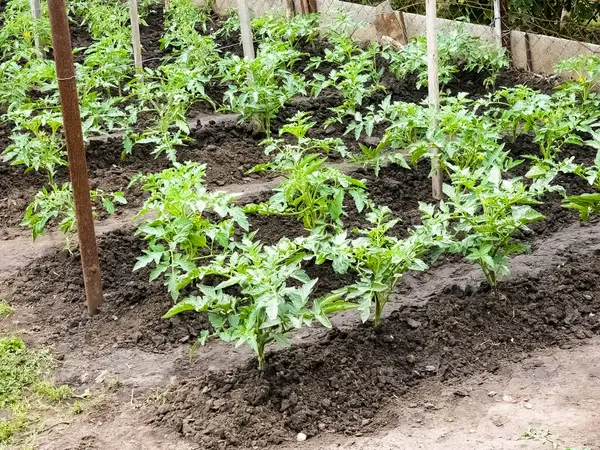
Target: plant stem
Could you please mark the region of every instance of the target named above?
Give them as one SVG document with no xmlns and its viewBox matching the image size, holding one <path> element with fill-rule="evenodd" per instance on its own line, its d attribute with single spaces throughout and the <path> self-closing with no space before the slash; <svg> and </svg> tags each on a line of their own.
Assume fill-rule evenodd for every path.
<svg viewBox="0 0 600 450">
<path fill-rule="evenodd" d="M 375 297 L 375 308 L 374 327 L 376 328 L 380 325 L 381 321 L 381 316 L 383 308 L 383 303 L 378 294 Z"/>
<path fill-rule="evenodd" d="M 258 367 L 260 372 L 263 373 L 265 368 L 265 358 L 264 353 L 265 343 L 261 341 L 259 341 L 257 345 L 258 347 Z"/>
</svg>

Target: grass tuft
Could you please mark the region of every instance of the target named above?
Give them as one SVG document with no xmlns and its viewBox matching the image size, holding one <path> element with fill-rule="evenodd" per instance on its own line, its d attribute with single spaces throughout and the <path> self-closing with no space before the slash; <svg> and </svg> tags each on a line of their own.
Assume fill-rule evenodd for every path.
<svg viewBox="0 0 600 450">
<path fill-rule="evenodd" d="M 14 312 L 14 310 L 10 304 L 4 300 L 0 300 L 0 318 L 8 317 L 10 315 Z"/>
<path fill-rule="evenodd" d="M 18 432 L 25 431 L 32 422 L 32 402 L 57 402 L 68 398 L 72 392 L 68 386 L 55 387 L 44 378 L 53 366 L 53 360 L 49 352 L 45 350 L 28 350 L 22 339 L 12 336 L 0 338 L 0 444 L 9 443 Z"/>
</svg>

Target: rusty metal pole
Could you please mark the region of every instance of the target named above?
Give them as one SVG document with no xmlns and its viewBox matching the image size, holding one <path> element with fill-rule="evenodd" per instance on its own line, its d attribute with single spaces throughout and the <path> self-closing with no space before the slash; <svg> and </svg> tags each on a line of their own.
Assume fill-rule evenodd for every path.
<svg viewBox="0 0 600 450">
<path fill-rule="evenodd" d="M 65 0 L 48 0 L 49 15 L 61 106 L 66 140 L 70 175 L 74 198 L 81 259 L 88 310 L 90 315 L 96 314 L 103 301 L 100 267 L 94 226 L 86 160 L 74 67 L 69 26 L 66 10 Z"/>
</svg>

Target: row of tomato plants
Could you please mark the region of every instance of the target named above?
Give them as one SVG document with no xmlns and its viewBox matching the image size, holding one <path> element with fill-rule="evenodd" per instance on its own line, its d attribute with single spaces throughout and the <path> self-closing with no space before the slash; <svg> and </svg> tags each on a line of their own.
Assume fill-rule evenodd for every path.
<svg viewBox="0 0 600 450">
<path fill-rule="evenodd" d="M 560 156 L 564 144 L 573 143 L 597 148 L 598 97 L 594 92 L 600 73 L 598 58 L 578 58 L 562 63 L 559 69 L 579 73 L 574 80 L 563 84 L 553 95 L 521 86 L 500 90 L 476 101 L 464 95 L 444 97 L 439 113 L 424 105 L 386 100 L 364 109 L 361 103 L 379 89 L 383 70 L 376 65 L 380 57 L 391 60 L 389 66 L 399 77 L 423 69 L 424 40 L 418 38 L 400 54 L 373 44 L 364 50 L 347 36 L 348 23 L 342 17 L 325 30 L 316 27 L 318 16 L 301 16 L 289 23 L 270 15 L 253 21 L 260 42 L 256 61 L 247 61 L 233 55 L 219 56 L 213 37 L 201 34 L 210 14 L 185 0 L 169 1 L 162 44 L 171 54 L 157 69 L 134 75 L 128 65 L 130 53 L 125 37 L 116 40 L 113 62 L 120 68 L 106 71 L 98 46 L 111 44 L 111 36 L 126 35 L 126 20 L 114 20 L 115 30 L 101 26 L 123 7 L 98 5 L 74 11 L 85 18 L 94 41 L 79 71 L 83 80 L 83 109 L 87 135 L 125 130 L 125 155 L 135 142 L 153 144 L 155 154 L 165 153 L 173 162 L 173 169 L 138 177 L 149 197 L 140 214 L 152 213 L 138 230 L 149 246 L 135 267 L 152 266 L 151 279 L 162 277 L 176 304 L 166 317 L 191 309 L 208 315 L 213 330 L 202 333 L 202 341 L 213 336 L 249 346 L 257 353 L 261 370 L 265 364 L 265 346 L 273 340 L 287 346 L 289 331 L 317 322 L 330 327 L 329 316 L 338 311 L 356 309 L 364 322 L 372 317 L 377 326 L 396 285 L 407 271 L 424 269 L 444 252 L 456 253 L 479 265 L 490 286 L 496 291 L 499 277 L 508 274 L 508 257 L 527 248 L 518 237 L 530 223 L 544 218 L 534 207 L 548 190 L 566 192 L 553 182 L 559 172 L 575 173 L 600 188 L 600 156 L 588 168 Z M 176 151 L 189 133 L 185 116 L 191 104 L 201 99 L 211 102 L 204 87 L 216 77 L 229 85 L 222 107 L 257 123 L 267 136 L 265 143 L 271 162 L 254 169 L 279 174 L 284 180 L 267 202 L 239 207 L 233 194 L 205 189 L 203 164 L 177 162 Z M 35 57 L 27 58 L 25 51 L 33 51 L 31 42 L 2 65 L 20 88 L 2 96 L 20 136 L 5 152 L 8 161 L 47 171 L 51 180 L 62 151 L 59 112 L 55 94 L 31 103 L 26 98 L 32 87 L 51 92 L 56 87 L 48 62 Z M 422 221 L 403 240 L 389 233 L 398 221 L 388 208 L 372 202 L 364 181 L 355 179 L 328 165 L 324 155 L 331 151 L 378 171 L 382 164 L 395 163 L 408 169 L 433 155 L 430 149 L 437 148 L 446 180 L 444 200 L 437 205 L 421 204 Z M 347 130 L 358 139 L 380 128 L 385 130 L 377 146 L 362 146 L 361 154 L 349 154 L 339 138 L 310 139 L 313 122 L 301 112 L 282 128 L 282 136 L 271 137 L 270 121 L 293 96 L 310 93 L 317 96 L 329 87 L 338 90 L 343 101 L 328 122 L 349 123 Z M 447 81 L 459 65 L 496 74 L 505 64 L 501 51 L 482 50 L 477 41 L 459 33 L 447 39 L 449 60 L 442 62 L 442 80 Z M 49 218 L 62 214 L 65 230 L 74 226 L 70 191 L 67 185 L 41 193 L 27 211 L 26 220 L 39 235 Z M 308 237 L 281 239 L 276 245 L 262 245 L 250 229 L 246 213 L 296 216 L 308 231 Z M 353 273 L 356 282 L 317 298 L 313 293 L 316 283 L 302 268 L 306 261 L 330 262 L 336 274 Z M 524 133 L 532 133 L 541 153 L 532 156 L 526 179 L 511 176 L 511 171 L 524 161 L 514 161 L 502 144 Z M 293 69 L 303 55 L 299 48 L 312 42 L 321 35 L 331 44 L 323 56 L 310 58 L 309 70 L 326 63 L 335 66 L 327 79 L 316 74 L 310 83 Z M 597 193 L 565 198 L 565 206 L 579 209 L 584 219 L 599 209 Z M 344 226 L 348 197 L 370 225 L 350 232 Z M 153 111 L 155 122 L 139 134 L 134 128 L 138 111 Z M 240 24 L 232 16 L 217 33 L 235 33 Z M 114 105 L 131 98 L 137 101 L 124 110 Z M 94 108 L 84 109 L 91 97 L 99 102 Z M 55 162 L 34 164 L 27 161 L 43 161 L 52 154 Z M 17 23 L 10 7 L 6 23 Z M 106 207 L 112 208 L 110 197 L 104 196 Z M 3 56 L 14 51 L 2 46 Z"/>
<path fill-rule="evenodd" d="M 289 346 L 289 332 L 317 322 L 330 328 L 330 315 L 342 311 L 357 310 L 363 323 L 371 319 L 374 326 L 379 326 L 385 305 L 389 302 L 397 284 L 407 272 L 426 270 L 431 263 L 445 253 L 458 254 L 478 265 L 497 297 L 499 278 L 509 274 L 509 256 L 527 251 L 528 245 L 522 238 L 529 224 L 545 218 L 535 208 L 548 191 L 565 191 L 553 181 L 560 171 L 574 173 L 575 163 L 539 157 L 525 178 L 510 176 L 513 169 L 524 161 L 514 161 L 500 143 L 501 122 L 490 108 L 483 116 L 462 108 L 473 103 L 464 98 L 452 101 L 453 112 L 462 111 L 464 122 L 453 134 L 440 132 L 436 139 L 424 137 L 421 143 L 413 136 L 412 163 L 431 156 L 431 145 L 440 147 L 439 157 L 447 182 L 444 186 L 445 199 L 438 204 L 420 203 L 421 223 L 411 228 L 406 238 L 399 238 L 391 231 L 398 221 L 390 209 L 371 200 L 364 180 L 355 179 L 327 163 L 325 154 L 332 152 L 347 153 L 342 141 L 336 138 L 318 139 L 307 137 L 314 124 L 305 113 L 299 113 L 282 128 L 280 137 L 265 140 L 266 152 L 272 156 L 270 163 L 258 165 L 254 170 L 274 172 L 283 179 L 266 202 L 239 206 L 235 194 L 207 190 L 204 184 L 205 165 L 196 163 L 177 164 L 164 172 L 142 176 L 140 180 L 149 197 L 139 215 L 150 217 L 137 230 L 149 246 L 134 268 L 151 267 L 150 280 L 162 278 L 176 305 L 164 316 L 168 318 L 187 310 L 207 314 L 212 329 L 201 332 L 201 343 L 212 337 L 247 345 L 256 352 L 260 370 L 265 368 L 265 346 L 272 341 Z M 284 237 L 272 245 L 265 245 L 257 240 L 247 218 L 247 213 L 297 217 L 309 234 L 296 238 Z M 329 265 L 336 274 L 351 273 L 355 281 L 335 291 L 314 295 L 318 279 L 311 279 L 303 269 L 307 261 Z M 350 208 L 363 215 L 369 225 L 349 231 L 343 223 Z M 407 156 L 411 155 L 410 149 L 390 150 L 388 142 L 387 155 L 411 169 Z M 391 103 L 387 108 L 403 110 L 408 104 Z M 486 122 L 488 127 L 474 127 L 472 121 Z M 442 131 L 450 124 L 442 120 Z M 440 117 L 448 112 L 445 104 Z"/>
<path fill-rule="evenodd" d="M 193 104 L 202 101 L 222 110 L 237 112 L 270 135 L 270 122 L 292 97 L 309 93 L 317 97 L 326 88 L 334 88 L 341 93 L 344 102 L 332 111 L 332 121 L 343 121 L 356 114 L 364 99 L 383 88 L 379 83 L 384 70 L 376 64 L 381 57 L 390 61 L 390 70 L 400 77 L 423 69 L 424 40 L 419 38 L 401 54 L 374 44 L 364 49 L 349 37 L 350 21 L 341 14 L 327 27 L 319 26 L 319 15 L 299 15 L 289 23 L 280 16 L 272 15 L 254 19 L 253 24 L 259 48 L 256 60 L 249 62 L 230 53 L 222 55 L 214 40 L 220 37 L 230 37 L 239 30 L 239 20 L 233 14 L 214 35 L 205 34 L 211 18 L 210 11 L 187 0 L 168 2 L 165 12 L 165 30 L 160 45 L 167 55 L 158 67 L 136 74 L 131 65 L 132 49 L 125 4 L 100 3 L 99 1 L 70 3 L 71 16 L 81 19 L 80 26 L 86 26 L 93 43 L 85 52 L 83 63 L 76 64 L 84 133 L 85 138 L 119 131 L 124 133 L 123 156 L 127 156 L 137 144 L 151 144 L 155 156 L 164 154 L 174 163 L 177 159 L 177 148 L 189 141 L 187 113 Z M 62 230 L 69 232 L 75 228 L 70 184 L 57 185 L 55 179 L 58 167 L 67 165 L 53 61 L 42 57 L 50 50 L 49 25 L 44 1 L 42 21 L 32 19 L 27 1 L 12 0 L 4 13 L 4 26 L 0 34 L 0 106 L 8 108 L 2 119 L 13 124 L 11 143 L 2 153 L 4 162 L 47 173 L 48 185 L 36 197 L 25 214 L 24 224 L 31 227 L 35 237 L 40 236 L 51 219 L 59 217 Z M 442 35 L 441 45 L 447 47 L 442 65 L 443 80 L 448 80 L 464 61 L 470 69 L 487 70 L 494 76 L 507 62 L 502 52 L 480 46 L 477 40 L 460 33 Z M 300 60 L 309 56 L 298 48 L 313 44 L 320 36 L 329 44 L 324 56 L 311 58 L 306 70 L 313 70 L 325 63 L 334 66 L 328 79 L 316 73 L 312 79 L 294 70 Z M 115 203 L 126 203 L 121 192 L 109 193 L 98 190 L 92 193 L 112 213 Z M 230 86 L 223 99 L 211 99 L 206 93 L 206 86 L 216 82 Z M 136 127 L 141 112 L 152 117 L 151 124 L 140 132 Z M 140 3 L 142 21 L 156 4 L 151 0 Z M 33 45 L 35 35 L 43 45 L 40 50 Z"/>
</svg>

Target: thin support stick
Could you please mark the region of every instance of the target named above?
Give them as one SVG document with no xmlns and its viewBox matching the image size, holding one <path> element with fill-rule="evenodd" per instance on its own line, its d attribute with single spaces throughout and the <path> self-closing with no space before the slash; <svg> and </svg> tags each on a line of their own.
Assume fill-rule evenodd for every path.
<svg viewBox="0 0 600 450">
<path fill-rule="evenodd" d="M 241 35 L 243 47 L 244 57 L 249 60 L 253 60 L 255 56 L 251 23 L 249 11 L 248 6 L 246 0 L 237 0 L 238 12 L 240 21 L 240 25 Z"/>
<path fill-rule="evenodd" d="M 502 26 L 501 13 L 500 0 L 494 0 L 494 29 L 497 41 L 499 46 L 502 46 Z"/>
<path fill-rule="evenodd" d="M 428 102 L 436 114 L 439 109 L 439 86 L 438 63 L 437 24 L 437 17 L 436 0 L 426 0 L 427 45 L 428 51 Z M 432 146 L 432 195 L 434 199 L 441 200 L 442 196 L 442 175 L 438 157 L 438 149 Z M 430 125 L 434 131 L 437 128 L 438 124 L 435 118 Z"/>
<path fill-rule="evenodd" d="M 139 22 L 138 7 L 137 0 L 129 0 L 130 20 L 131 24 L 132 38 L 134 59 L 134 63 L 136 70 L 141 71 L 143 68 L 142 62 L 141 45 Z"/>
<path fill-rule="evenodd" d="M 508 0 L 499 0 L 499 7 L 501 27 L 501 37 L 502 45 L 505 49 L 508 56 L 511 57 L 512 50 L 511 48 L 512 44 L 511 39 L 511 31 L 509 25 L 509 5 Z"/>
<path fill-rule="evenodd" d="M 30 0 L 30 6 L 33 19 L 37 23 L 41 18 L 41 7 L 40 0 Z M 33 31 L 34 36 L 34 40 L 36 49 L 41 52 L 42 51 L 41 46 L 40 38 L 37 29 Z"/>
<path fill-rule="evenodd" d="M 100 306 L 103 302 L 100 267 L 93 219 L 86 160 L 78 98 L 69 26 L 66 10 L 65 0 L 48 0 L 49 13 L 60 100 L 67 148 L 70 176 L 73 189 L 78 234 L 86 298 L 90 315 L 97 313 Z"/>
</svg>

